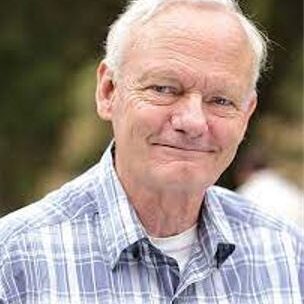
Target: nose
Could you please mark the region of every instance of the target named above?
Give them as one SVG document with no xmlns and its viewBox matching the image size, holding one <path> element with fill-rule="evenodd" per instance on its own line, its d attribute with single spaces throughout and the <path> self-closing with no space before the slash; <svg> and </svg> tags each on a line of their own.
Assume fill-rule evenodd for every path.
<svg viewBox="0 0 304 304">
<path fill-rule="evenodd" d="M 171 120 L 172 126 L 174 130 L 183 133 L 191 138 L 195 138 L 199 137 L 207 131 L 208 131 L 208 124 L 207 117 L 202 105 L 202 96 L 199 94 L 192 94 L 179 101 L 176 105 L 175 111 L 172 116 Z"/>
</svg>

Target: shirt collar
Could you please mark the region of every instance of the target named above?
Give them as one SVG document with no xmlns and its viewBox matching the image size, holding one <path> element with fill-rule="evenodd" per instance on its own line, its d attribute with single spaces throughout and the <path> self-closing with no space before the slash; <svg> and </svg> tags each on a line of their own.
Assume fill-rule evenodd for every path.
<svg viewBox="0 0 304 304">
<path fill-rule="evenodd" d="M 112 151 L 114 143 L 112 142 L 105 152 L 99 164 L 99 193 L 100 197 L 98 198 L 101 220 L 102 233 L 105 240 L 111 266 L 113 269 L 120 258 L 121 252 L 141 239 L 147 238 L 147 235 L 134 209 L 128 200 L 127 196 L 119 180 L 114 167 Z M 231 255 L 235 248 L 233 237 L 228 221 L 221 204 L 221 196 L 219 196 L 214 187 L 210 187 L 206 193 L 205 200 L 202 207 L 199 223 L 199 238 L 202 245 L 206 248 L 208 253 L 206 258 L 211 265 L 215 264 L 219 268 L 224 261 Z"/>
<path fill-rule="evenodd" d="M 110 261 L 111 267 L 114 268 L 119 259 L 122 252 L 124 250 L 141 239 L 146 237 L 145 231 L 140 222 L 134 209 L 130 204 L 127 198 L 127 196 L 119 180 L 114 168 L 112 153 L 113 141 L 103 155 L 99 165 L 99 190 L 98 207 L 100 211 L 102 233 Z"/>
<path fill-rule="evenodd" d="M 201 211 L 199 236 L 201 243 L 206 249 L 205 251 L 208 264 L 215 266 L 219 268 L 234 251 L 235 249 L 235 242 L 233 236 L 233 234 L 226 215 L 223 209 L 223 206 L 221 201 L 223 198 L 216 189 L 218 188 L 212 186 L 207 189 L 203 206 Z"/>
</svg>

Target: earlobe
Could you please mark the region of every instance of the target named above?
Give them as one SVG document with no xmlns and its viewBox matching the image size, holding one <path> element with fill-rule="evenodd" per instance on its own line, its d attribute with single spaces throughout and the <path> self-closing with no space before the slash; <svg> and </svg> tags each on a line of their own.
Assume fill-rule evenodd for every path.
<svg viewBox="0 0 304 304">
<path fill-rule="evenodd" d="M 100 117 L 105 120 L 112 120 L 112 111 L 113 95 L 115 90 L 113 82 L 113 71 L 109 69 L 109 68 L 105 62 L 106 61 L 102 61 L 97 69 L 97 85 L 95 97 L 96 101 L 97 108 L 97 112 Z"/>
</svg>

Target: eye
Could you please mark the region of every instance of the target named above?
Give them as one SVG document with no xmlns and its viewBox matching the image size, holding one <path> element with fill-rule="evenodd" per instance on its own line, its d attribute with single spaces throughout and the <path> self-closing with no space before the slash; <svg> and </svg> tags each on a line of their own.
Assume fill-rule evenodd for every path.
<svg viewBox="0 0 304 304">
<path fill-rule="evenodd" d="M 207 98 L 205 105 L 206 105 L 208 110 L 213 114 L 220 117 L 232 117 L 238 113 L 239 109 L 238 105 L 235 101 L 225 97 L 219 96 L 215 96 L 208 99 Z"/>
<path fill-rule="evenodd" d="M 211 102 L 217 105 L 221 106 L 225 106 L 227 107 L 232 106 L 235 104 L 232 101 L 224 97 L 213 97 L 211 100 Z"/>
<path fill-rule="evenodd" d="M 172 95 L 178 94 L 178 90 L 174 87 L 165 85 L 153 85 L 149 87 L 149 89 L 161 94 L 174 94 Z"/>
</svg>

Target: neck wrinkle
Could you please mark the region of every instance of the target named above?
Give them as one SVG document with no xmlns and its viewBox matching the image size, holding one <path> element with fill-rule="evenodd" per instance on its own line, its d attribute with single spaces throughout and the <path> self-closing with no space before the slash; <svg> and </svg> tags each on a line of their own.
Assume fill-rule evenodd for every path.
<svg viewBox="0 0 304 304">
<path fill-rule="evenodd" d="M 121 182 L 124 188 L 130 202 L 134 208 L 140 220 L 148 235 L 156 237 L 166 237 L 178 234 L 188 229 L 197 223 L 202 204 L 203 203 L 204 193 L 201 189 L 194 194 L 181 191 L 169 191 L 165 188 L 163 190 L 156 191 L 150 187 L 146 187 L 137 183 L 132 183 L 129 179 L 127 183 Z"/>
</svg>

